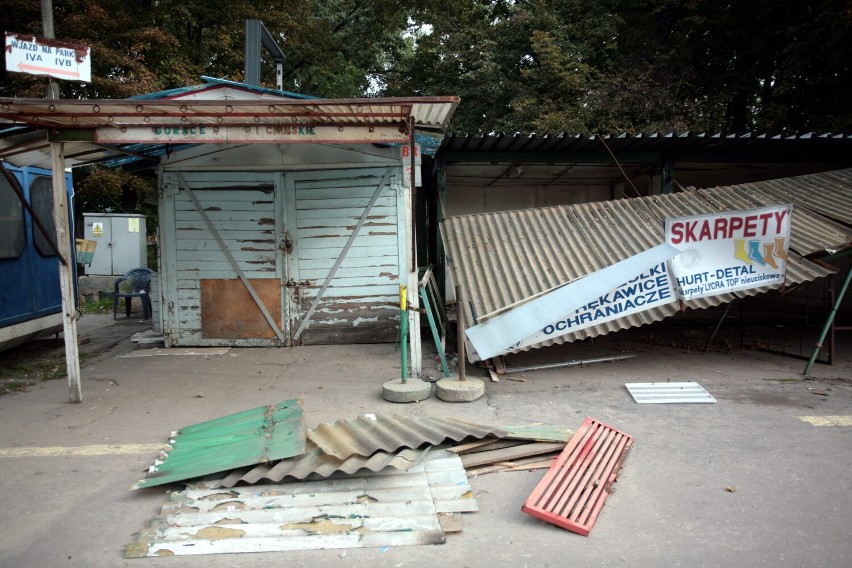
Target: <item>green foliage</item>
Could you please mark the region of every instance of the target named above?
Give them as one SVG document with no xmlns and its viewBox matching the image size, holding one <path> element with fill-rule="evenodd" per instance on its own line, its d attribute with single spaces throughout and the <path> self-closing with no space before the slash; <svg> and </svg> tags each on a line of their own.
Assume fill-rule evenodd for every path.
<svg viewBox="0 0 852 568">
<path fill-rule="evenodd" d="M 92 166 L 75 171 L 75 196 L 76 210 L 81 213 L 98 213 L 102 212 L 121 213 L 138 213 L 146 216 L 146 227 L 149 234 L 155 234 L 157 229 L 157 191 L 156 180 L 152 177 L 143 177 L 120 169 Z"/>
<path fill-rule="evenodd" d="M 80 304 L 80 310 L 83 314 L 104 313 L 112 313 L 114 305 L 113 298 L 102 298 L 96 301 L 89 301 Z"/>
<path fill-rule="evenodd" d="M 283 89 L 322 97 L 458 95 L 463 99 L 449 128 L 454 131 L 595 132 L 648 131 L 848 131 L 852 126 L 852 11 L 847 0 L 756 0 L 745 2 L 706 0 L 437 0 L 433 2 L 366 0 L 291 0 L 286 3 L 242 0 L 53 0 L 56 34 L 61 39 L 92 46 L 93 83 L 61 82 L 63 98 L 120 98 L 198 83 L 200 74 L 243 81 L 245 19 L 261 19 L 284 51 Z M 39 4 L 28 0 L 6 0 L 7 30 L 41 35 Z M 43 79 L 0 70 L 0 96 L 41 97 L 45 90 Z M 275 87 L 274 65 L 266 59 L 262 73 L 263 86 Z"/>
</svg>

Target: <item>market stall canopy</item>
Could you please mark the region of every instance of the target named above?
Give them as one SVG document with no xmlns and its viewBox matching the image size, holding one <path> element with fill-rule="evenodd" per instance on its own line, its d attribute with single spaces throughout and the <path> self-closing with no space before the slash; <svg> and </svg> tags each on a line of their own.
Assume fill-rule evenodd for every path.
<svg viewBox="0 0 852 568">
<path fill-rule="evenodd" d="M 49 165 L 49 142 L 65 142 L 66 164 L 72 167 L 127 156 L 149 158 L 165 152 L 167 145 L 213 143 L 401 143 L 410 140 L 410 121 L 418 131 L 443 131 L 459 101 L 458 97 L 369 98 L 351 99 L 296 99 L 283 97 L 276 99 L 265 98 L 244 100 L 154 99 L 88 100 L 0 99 L 0 158 L 16 165 Z"/>
</svg>

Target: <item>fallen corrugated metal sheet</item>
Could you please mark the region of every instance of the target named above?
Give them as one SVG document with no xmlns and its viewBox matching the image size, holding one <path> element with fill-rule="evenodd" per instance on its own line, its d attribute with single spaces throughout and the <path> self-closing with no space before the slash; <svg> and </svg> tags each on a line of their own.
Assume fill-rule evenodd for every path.
<svg viewBox="0 0 852 568">
<path fill-rule="evenodd" d="M 306 441 L 301 401 L 295 398 L 276 404 L 257 408 L 186 427 L 173 434 L 166 450 L 150 469 L 148 477 L 135 484 L 132 489 L 147 487 L 185 480 L 250 465 L 304 454 Z"/>
<path fill-rule="evenodd" d="M 852 210 L 852 169 L 790 178 L 784 181 L 788 192 L 783 201 L 771 194 L 777 182 L 761 182 L 726 188 L 699 190 L 658 196 L 543 208 L 449 217 L 442 222 L 441 230 L 454 283 L 462 285 L 469 301 L 464 307 L 471 322 L 602 269 L 664 242 L 664 220 L 669 217 L 691 215 L 736 208 L 748 208 L 783 203 L 788 199 L 794 203 L 789 260 L 787 266 L 787 285 L 797 284 L 830 275 L 834 271 L 802 257 L 820 250 L 831 251 L 849 246 L 852 236 L 850 228 L 807 208 L 825 201 L 813 194 L 821 188 L 832 191 L 838 184 L 847 188 L 836 192 L 830 203 L 826 200 L 823 206 L 842 211 Z M 673 301 L 648 310 L 531 345 L 522 350 L 579 340 L 663 320 L 680 312 L 679 302 Z M 731 302 L 735 299 L 770 291 L 768 286 L 743 291 L 687 301 L 685 307 L 699 309 Z M 472 350 L 469 354 L 473 362 L 478 358 Z"/>
<path fill-rule="evenodd" d="M 191 490 L 172 494 L 173 499 L 140 535 L 138 541 L 126 546 L 125 557 L 160 556 L 318 549 L 438 544 L 446 542 L 438 514 L 479 510 L 459 458 L 449 452 L 431 452 L 422 463 L 406 472 L 394 471 L 315 482 L 299 482 L 283 485 L 252 486 L 228 490 Z"/>
<path fill-rule="evenodd" d="M 448 440 L 459 441 L 468 437 L 480 438 L 490 435 L 504 436 L 505 434 L 498 428 L 455 420 L 430 417 L 413 418 L 401 415 L 371 415 L 361 415 L 353 420 L 340 420 L 333 424 L 323 424 L 309 431 L 307 438 L 325 453 L 342 460 L 354 455 L 369 456 L 380 450 L 393 451 L 402 448 L 417 448 L 425 444 L 436 445 Z"/>
<path fill-rule="evenodd" d="M 363 469 L 377 472 L 389 467 L 405 471 L 421 462 L 430 449 L 405 449 L 392 453 L 380 451 L 368 457 L 355 455 L 343 460 L 328 455 L 314 445 L 309 443 L 306 453 L 300 456 L 282 460 L 276 463 L 260 464 L 250 468 L 243 468 L 233 471 L 225 477 L 205 479 L 202 484 L 210 488 L 222 487 L 231 488 L 239 483 L 252 484 L 263 482 L 279 483 L 285 478 L 304 479 L 313 474 L 326 477 L 338 472 L 353 474 Z"/>
</svg>

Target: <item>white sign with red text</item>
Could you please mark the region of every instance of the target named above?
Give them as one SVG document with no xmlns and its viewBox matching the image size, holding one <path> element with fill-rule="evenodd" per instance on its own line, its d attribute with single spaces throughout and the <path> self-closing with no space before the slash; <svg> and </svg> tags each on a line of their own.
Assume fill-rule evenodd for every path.
<svg viewBox="0 0 852 568">
<path fill-rule="evenodd" d="M 665 223 L 666 242 L 678 248 L 682 252 L 669 262 L 677 297 L 684 300 L 710 296 L 758 287 L 779 287 L 784 283 L 789 245 L 792 205 L 780 205 L 742 211 L 730 211 L 667 219 Z"/>
<path fill-rule="evenodd" d="M 42 75 L 61 79 L 91 82 L 91 49 L 86 46 L 57 41 L 52 39 L 41 38 L 30 35 L 5 32 L 5 48 L 6 70 L 34 75 Z"/>
<path fill-rule="evenodd" d="M 401 148 L 401 155 L 403 163 L 403 187 L 407 188 L 411 188 L 411 153 L 409 145 L 403 145 Z M 415 183 L 417 187 L 422 186 L 421 163 L 421 158 L 420 145 L 416 143 L 414 152 L 415 160 Z"/>
</svg>

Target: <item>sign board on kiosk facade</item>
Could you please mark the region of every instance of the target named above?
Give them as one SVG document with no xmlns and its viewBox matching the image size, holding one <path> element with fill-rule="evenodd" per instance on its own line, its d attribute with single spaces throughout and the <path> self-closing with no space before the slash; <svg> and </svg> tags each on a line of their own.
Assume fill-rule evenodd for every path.
<svg viewBox="0 0 852 568">
<path fill-rule="evenodd" d="M 759 287 L 781 287 L 785 280 L 787 253 L 789 246 L 792 205 L 787 204 L 740 211 L 728 211 L 666 219 L 665 224 L 666 242 L 680 249 L 681 253 L 669 262 L 671 273 L 677 296 L 682 300 L 711 296 Z"/>
</svg>

